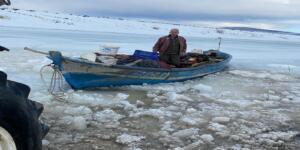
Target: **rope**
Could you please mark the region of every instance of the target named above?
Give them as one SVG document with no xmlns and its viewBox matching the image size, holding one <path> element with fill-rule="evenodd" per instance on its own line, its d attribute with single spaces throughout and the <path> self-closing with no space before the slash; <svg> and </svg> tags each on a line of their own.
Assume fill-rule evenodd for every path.
<svg viewBox="0 0 300 150">
<path fill-rule="evenodd" d="M 44 66 L 40 69 L 40 76 L 45 86 L 47 86 L 48 86 L 48 91 L 51 95 L 53 95 L 55 99 L 61 101 L 65 102 L 64 97 L 65 97 L 64 88 L 64 80 L 62 72 L 59 70 L 58 66 L 57 66 L 53 64 L 49 64 Z M 47 83 L 43 75 L 43 71 L 47 68 L 51 68 L 53 71 L 50 82 L 49 87 L 47 84 Z"/>
<path fill-rule="evenodd" d="M 218 38 L 219 42 L 218 45 L 218 49 L 216 49 L 220 51 L 221 46 L 222 42 L 222 38 L 220 37 Z"/>
</svg>

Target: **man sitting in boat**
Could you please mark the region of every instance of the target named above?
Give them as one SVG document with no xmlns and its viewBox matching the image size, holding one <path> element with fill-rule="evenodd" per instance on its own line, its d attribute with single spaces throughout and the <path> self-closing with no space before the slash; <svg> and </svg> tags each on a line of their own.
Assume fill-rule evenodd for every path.
<svg viewBox="0 0 300 150">
<path fill-rule="evenodd" d="M 153 52 L 159 52 L 160 56 L 160 61 L 162 61 L 172 66 L 173 67 L 180 67 L 180 57 L 185 55 L 187 47 L 186 40 L 184 37 L 180 36 L 179 35 L 179 30 L 177 29 L 172 29 L 171 28 L 170 33 L 168 36 L 164 36 L 160 38 L 159 39 L 156 43 L 153 48 Z"/>
</svg>

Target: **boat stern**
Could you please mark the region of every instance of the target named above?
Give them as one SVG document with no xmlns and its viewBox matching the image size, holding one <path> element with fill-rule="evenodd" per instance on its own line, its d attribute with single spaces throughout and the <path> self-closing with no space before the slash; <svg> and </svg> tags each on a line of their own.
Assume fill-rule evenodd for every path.
<svg viewBox="0 0 300 150">
<path fill-rule="evenodd" d="M 54 65 L 58 66 L 59 70 L 62 70 L 62 65 L 63 57 L 61 53 L 62 52 L 56 51 L 49 51 L 49 55 L 48 58 L 52 60 Z"/>
</svg>

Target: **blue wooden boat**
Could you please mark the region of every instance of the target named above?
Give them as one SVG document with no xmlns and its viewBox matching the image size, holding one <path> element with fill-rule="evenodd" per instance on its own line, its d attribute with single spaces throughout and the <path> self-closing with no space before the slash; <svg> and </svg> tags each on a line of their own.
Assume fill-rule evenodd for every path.
<svg viewBox="0 0 300 150">
<path fill-rule="evenodd" d="M 184 81 L 202 77 L 209 74 L 215 73 L 221 71 L 226 68 L 232 57 L 231 55 L 220 51 L 216 52 L 217 57 L 223 59 L 220 62 L 207 64 L 196 67 L 186 68 L 174 68 L 170 69 L 160 68 L 150 68 L 131 66 L 119 65 L 115 65 L 109 66 L 102 63 L 98 63 L 80 59 L 76 58 L 64 57 L 61 53 L 56 51 L 49 52 L 48 57 L 52 60 L 54 65 L 59 69 L 70 86 L 74 89 L 82 89 L 102 87 L 120 86 L 129 85 L 138 85 L 149 84 L 166 83 Z"/>
</svg>

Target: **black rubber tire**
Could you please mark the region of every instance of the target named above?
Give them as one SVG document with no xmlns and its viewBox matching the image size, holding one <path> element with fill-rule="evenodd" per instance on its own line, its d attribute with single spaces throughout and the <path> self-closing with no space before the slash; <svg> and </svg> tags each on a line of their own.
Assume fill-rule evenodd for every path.
<svg viewBox="0 0 300 150">
<path fill-rule="evenodd" d="M 11 6 L 11 4 L 10 0 L 4 0 L 4 3 L 9 6 L 10 4 Z"/>
<path fill-rule="evenodd" d="M 0 45 L 0 51 L 9 51 L 9 49 Z"/>
<path fill-rule="evenodd" d="M 26 85 L 11 81 L 3 82 L 3 77 L 5 78 L 6 74 L 0 71 L 0 126 L 7 130 L 13 138 L 15 143 L 18 150 L 42 150 L 42 139 L 45 135 L 43 131 L 43 125 L 41 125 L 39 121 L 39 117 L 43 109 L 43 105 L 28 99 L 27 98 L 31 89 Z"/>
</svg>

